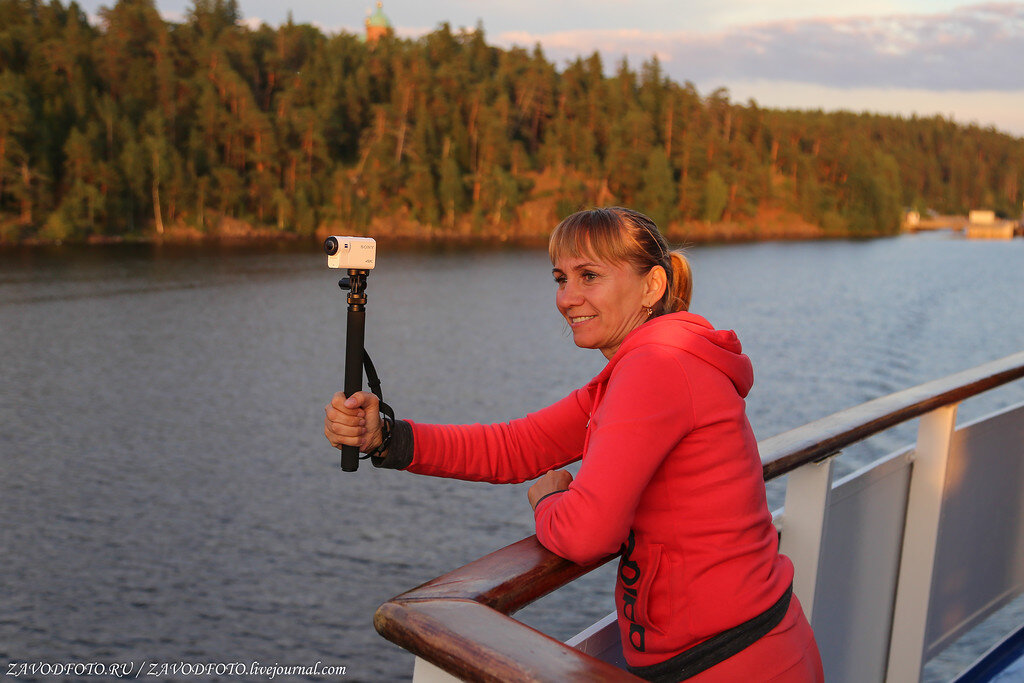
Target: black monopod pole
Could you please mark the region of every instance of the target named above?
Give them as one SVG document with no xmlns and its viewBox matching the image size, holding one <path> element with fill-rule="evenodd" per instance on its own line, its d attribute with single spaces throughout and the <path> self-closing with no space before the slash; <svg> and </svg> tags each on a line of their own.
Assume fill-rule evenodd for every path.
<svg viewBox="0 0 1024 683">
<path fill-rule="evenodd" d="M 364 346 L 366 290 L 366 281 L 369 270 L 348 269 L 349 277 L 340 280 L 339 287 L 350 290 L 347 299 L 348 304 L 344 385 L 345 396 L 351 396 L 362 389 Z M 341 469 L 346 472 L 357 471 L 359 462 L 359 448 L 355 446 L 343 446 L 341 456 Z"/>
</svg>

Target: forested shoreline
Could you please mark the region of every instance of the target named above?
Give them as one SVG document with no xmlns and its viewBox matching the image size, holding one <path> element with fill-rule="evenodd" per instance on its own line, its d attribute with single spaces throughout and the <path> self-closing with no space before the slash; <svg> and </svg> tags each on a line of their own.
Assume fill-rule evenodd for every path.
<svg viewBox="0 0 1024 683">
<path fill-rule="evenodd" d="M 371 45 L 355 34 L 326 35 L 311 25 L 247 28 L 233 0 L 196 0 L 182 24 L 163 21 L 151 0 L 123 0 L 101 11 L 99 26 L 92 26 L 76 3 L 0 0 L 0 242 L 300 236 L 337 232 L 421 239 L 526 239 L 547 233 L 558 218 L 582 206 L 613 204 L 633 206 L 651 215 L 677 240 L 890 234 L 898 230 L 903 208 L 954 214 L 987 207 L 1006 217 L 1019 218 L 1024 194 L 1024 141 L 991 128 L 960 125 L 945 117 L 907 118 L 867 114 L 783 111 L 732 102 L 724 89 L 701 95 L 691 83 L 674 83 L 653 57 L 636 70 L 621 62 L 610 77 L 597 53 L 557 68 L 538 47 L 503 49 L 487 44 L 483 28 L 454 31 L 446 24 L 416 40 L 387 37 Z"/>
</svg>

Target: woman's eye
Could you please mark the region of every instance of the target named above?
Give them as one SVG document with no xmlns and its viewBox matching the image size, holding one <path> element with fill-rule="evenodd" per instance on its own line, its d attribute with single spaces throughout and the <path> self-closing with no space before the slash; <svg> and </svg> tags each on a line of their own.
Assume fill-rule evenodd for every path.
<svg viewBox="0 0 1024 683">
<path fill-rule="evenodd" d="M 586 281 L 592 281 L 598 277 L 597 274 L 589 271 L 586 271 L 582 274 L 582 278 Z"/>
<path fill-rule="evenodd" d="M 566 278 L 563 274 L 563 276 L 558 276 L 554 277 L 554 279 L 555 283 L 560 284 L 558 285 L 565 284 L 566 280 Z"/>
</svg>

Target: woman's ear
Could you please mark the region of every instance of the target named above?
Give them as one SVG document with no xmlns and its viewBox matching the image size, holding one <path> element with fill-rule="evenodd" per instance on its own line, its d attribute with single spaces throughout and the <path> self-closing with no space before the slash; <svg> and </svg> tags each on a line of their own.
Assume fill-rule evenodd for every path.
<svg viewBox="0 0 1024 683">
<path fill-rule="evenodd" d="M 666 290 L 667 284 L 667 274 L 664 268 L 660 265 L 656 265 L 649 270 L 645 276 L 644 295 L 645 306 L 652 306 L 662 299 Z"/>
</svg>

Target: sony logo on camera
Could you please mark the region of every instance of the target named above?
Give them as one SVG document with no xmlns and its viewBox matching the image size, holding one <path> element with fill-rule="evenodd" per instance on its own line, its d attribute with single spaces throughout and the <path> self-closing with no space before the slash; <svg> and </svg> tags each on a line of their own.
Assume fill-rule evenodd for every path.
<svg viewBox="0 0 1024 683">
<path fill-rule="evenodd" d="M 376 242 L 373 238 L 344 236 L 329 236 L 324 243 L 324 249 L 328 256 L 328 267 L 332 268 L 355 269 L 371 269 L 375 268 L 376 248 Z"/>
</svg>

